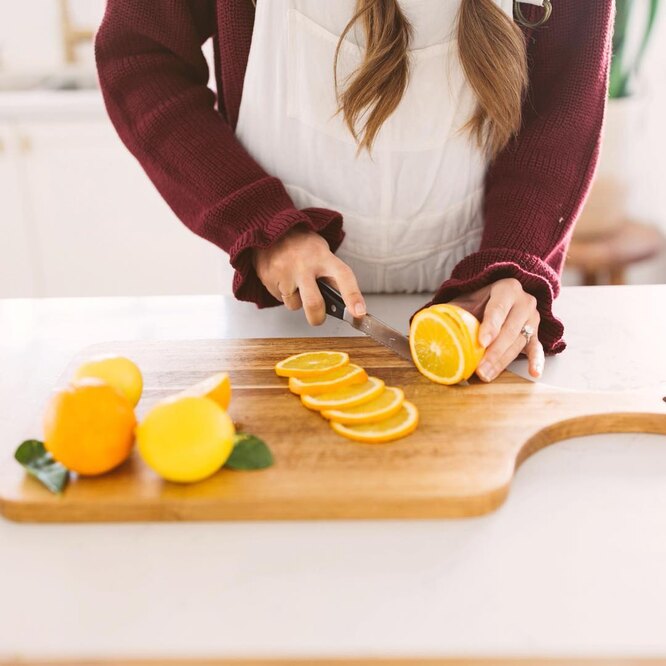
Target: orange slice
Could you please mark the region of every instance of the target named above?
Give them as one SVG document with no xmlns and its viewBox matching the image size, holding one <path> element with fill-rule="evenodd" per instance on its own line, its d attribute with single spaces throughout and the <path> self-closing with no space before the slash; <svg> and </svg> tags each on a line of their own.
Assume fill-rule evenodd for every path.
<svg viewBox="0 0 666 666">
<path fill-rule="evenodd" d="M 346 365 L 349 363 L 349 357 L 347 353 L 336 351 L 318 351 L 316 352 L 307 352 L 294 355 L 287 358 L 279 362 L 275 366 L 275 371 L 278 376 L 304 378 L 316 376 Z"/>
<path fill-rule="evenodd" d="M 294 393 L 298 395 L 306 394 L 310 395 L 314 395 L 331 392 L 346 386 L 366 382 L 368 378 L 366 371 L 358 365 L 352 364 L 348 364 L 343 366 L 322 374 L 313 377 L 305 378 L 289 377 L 289 389 Z"/>
<path fill-rule="evenodd" d="M 340 409 L 330 409 L 322 411 L 322 415 L 326 418 L 341 424 L 353 425 L 377 422 L 391 417 L 399 411 L 404 401 L 404 393 L 400 388 L 392 387 L 387 387 L 380 395 L 369 401 L 356 406 Z"/>
<path fill-rule="evenodd" d="M 394 415 L 386 419 L 373 423 L 354 425 L 345 425 L 331 420 L 331 426 L 338 434 L 355 441 L 366 443 L 380 443 L 392 441 L 406 436 L 412 433 L 418 426 L 418 410 L 410 401 L 404 401 L 399 411 Z"/>
<path fill-rule="evenodd" d="M 412 357 L 417 368 L 425 376 L 435 382 L 448 385 L 454 384 L 463 380 L 466 367 L 465 351 L 460 339 L 461 335 L 458 328 L 449 317 L 442 316 L 431 308 L 427 308 L 417 313 L 412 320 L 409 339 Z"/>
<path fill-rule="evenodd" d="M 231 385 L 229 377 L 227 373 L 218 373 L 182 391 L 178 395 L 184 397 L 206 397 L 211 399 L 221 407 L 226 410 L 229 405 L 231 397 Z"/>
<path fill-rule="evenodd" d="M 485 348 L 479 343 L 478 338 L 480 326 L 479 320 L 473 315 L 462 307 L 455 305 L 446 303 L 431 306 L 431 309 L 441 315 L 450 317 L 457 325 L 465 352 L 465 369 L 463 375 L 463 379 L 467 379 L 474 373 L 485 353 Z"/>
<path fill-rule="evenodd" d="M 346 386 L 333 392 L 316 395 L 309 395 L 305 394 L 301 396 L 301 400 L 304 406 L 310 409 L 318 411 L 329 409 L 339 409 L 348 408 L 363 404 L 371 400 L 379 395 L 383 392 L 385 384 L 383 380 L 375 377 L 369 377 L 365 382 Z"/>
</svg>

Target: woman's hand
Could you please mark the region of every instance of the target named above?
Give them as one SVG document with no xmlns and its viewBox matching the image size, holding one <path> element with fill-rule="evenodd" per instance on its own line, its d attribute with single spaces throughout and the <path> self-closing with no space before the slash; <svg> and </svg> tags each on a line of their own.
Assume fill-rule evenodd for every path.
<svg viewBox="0 0 666 666">
<path fill-rule="evenodd" d="M 293 229 L 269 248 L 254 250 L 253 261 L 258 277 L 272 295 L 290 310 L 297 310 L 303 307 L 308 321 L 313 326 L 322 324 L 326 317 L 324 301 L 316 281 L 320 277 L 326 278 L 341 294 L 347 308 L 357 317 L 366 314 L 366 306 L 352 269 L 332 253 L 325 239 L 315 232 L 302 229 Z"/>
<path fill-rule="evenodd" d="M 477 371 L 477 375 L 484 381 L 492 381 L 523 351 L 528 357 L 530 375 L 537 378 L 542 374 L 545 356 L 538 335 L 540 316 L 536 307 L 537 302 L 534 296 L 525 292 L 520 282 L 513 278 L 499 280 L 474 292 L 462 295 L 449 301 L 466 309 L 482 321 L 479 333 L 479 342 L 487 349 Z M 524 325 L 530 325 L 534 332 L 528 345 L 521 330 Z"/>
</svg>

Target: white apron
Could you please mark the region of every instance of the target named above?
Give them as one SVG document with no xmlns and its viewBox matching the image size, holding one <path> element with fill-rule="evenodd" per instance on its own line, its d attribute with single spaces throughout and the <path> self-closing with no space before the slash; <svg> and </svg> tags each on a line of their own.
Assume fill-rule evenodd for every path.
<svg viewBox="0 0 666 666">
<path fill-rule="evenodd" d="M 357 154 L 357 145 L 337 110 L 333 72 L 334 54 L 340 35 L 353 13 L 356 0 L 259 0 L 236 130 L 237 137 L 257 162 L 270 174 L 281 180 L 298 208 L 319 207 L 334 209 L 343 215 L 346 237 L 336 254 L 352 268 L 363 292 L 432 292 L 449 276 L 457 263 L 478 249 L 483 228 L 482 205 L 487 158 L 463 127 L 475 111 L 476 99 L 462 71 L 455 34 L 460 0 L 399 0 L 413 28 L 409 84 L 399 105 L 379 131 L 370 156 L 367 151 Z M 358 22 L 342 43 L 337 73 L 341 84 L 359 65 L 363 56 L 363 30 Z M 495 0 L 511 16 L 513 0 Z"/>
</svg>

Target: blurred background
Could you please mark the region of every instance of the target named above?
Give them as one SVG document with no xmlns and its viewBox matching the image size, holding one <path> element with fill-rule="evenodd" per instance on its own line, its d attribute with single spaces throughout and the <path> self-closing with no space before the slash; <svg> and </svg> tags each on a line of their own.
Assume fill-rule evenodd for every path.
<svg viewBox="0 0 666 666">
<path fill-rule="evenodd" d="M 92 40 L 104 10 L 105 0 L 0 0 L 0 297 L 32 297 L 231 293 L 231 270 L 222 251 L 191 234 L 174 216 L 130 154 L 125 150 L 107 118 L 96 81 Z M 666 283 L 666 164 L 666 13 L 657 0 L 618 0 L 612 90 L 602 158 L 594 190 L 573 239 L 564 280 L 565 284 Z"/>
</svg>

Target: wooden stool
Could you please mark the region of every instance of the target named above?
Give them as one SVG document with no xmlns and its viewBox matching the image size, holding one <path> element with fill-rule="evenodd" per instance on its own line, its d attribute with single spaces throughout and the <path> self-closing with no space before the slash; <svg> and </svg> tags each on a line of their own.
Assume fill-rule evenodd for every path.
<svg viewBox="0 0 666 666">
<path fill-rule="evenodd" d="M 579 270 L 582 274 L 584 285 L 610 284 L 615 285 L 625 284 L 625 272 L 627 267 L 634 263 L 656 257 L 666 246 L 666 240 L 661 232 L 655 226 L 639 222 L 627 221 L 615 231 L 608 235 L 586 239 L 572 239 L 566 261 L 567 266 Z"/>
</svg>

